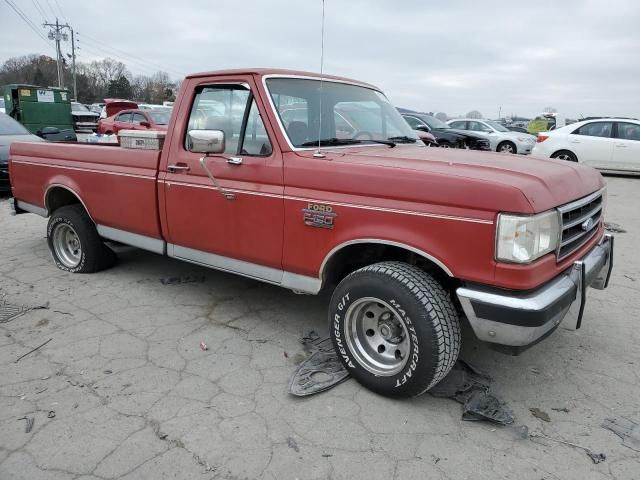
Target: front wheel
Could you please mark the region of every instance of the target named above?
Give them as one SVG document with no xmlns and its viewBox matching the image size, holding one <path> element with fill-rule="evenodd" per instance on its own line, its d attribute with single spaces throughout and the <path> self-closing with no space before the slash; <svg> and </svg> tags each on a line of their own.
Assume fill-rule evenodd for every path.
<svg viewBox="0 0 640 480">
<path fill-rule="evenodd" d="M 514 154 L 518 152 L 517 151 L 516 145 L 511 142 L 507 141 L 504 141 L 499 144 L 496 151 L 498 152 Z"/>
<path fill-rule="evenodd" d="M 390 397 L 408 397 L 420 395 L 431 388 L 446 376 L 458 359 L 461 345 L 461 335 L 458 315 L 448 293 L 432 276 L 414 266 L 399 262 L 382 262 L 362 268 L 346 277 L 338 286 L 333 294 L 329 311 L 330 333 L 336 350 L 344 366 L 357 381 L 374 392 Z"/>
</svg>

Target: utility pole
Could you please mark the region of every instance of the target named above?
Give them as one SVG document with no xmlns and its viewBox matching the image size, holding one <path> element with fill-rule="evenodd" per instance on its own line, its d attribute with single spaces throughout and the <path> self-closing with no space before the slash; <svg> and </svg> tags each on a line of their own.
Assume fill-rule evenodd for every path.
<svg viewBox="0 0 640 480">
<path fill-rule="evenodd" d="M 68 29 L 71 33 L 72 55 L 72 71 L 73 79 L 74 99 L 77 99 L 76 65 L 76 58 L 75 37 L 73 28 L 68 24 L 60 24 L 57 17 L 55 24 L 45 22 L 42 27 L 50 27 L 48 38 L 51 40 L 55 40 L 56 44 L 57 62 L 58 84 L 59 88 L 64 88 L 64 70 L 63 57 L 60 46 L 60 41 L 68 41 L 68 34 L 63 32 L 64 29 Z"/>
<path fill-rule="evenodd" d="M 77 92 L 76 69 L 76 57 L 74 31 L 68 24 L 66 26 L 70 29 L 71 33 L 72 56 L 72 68 L 73 82 L 74 100 L 78 101 L 77 100 Z"/>
</svg>

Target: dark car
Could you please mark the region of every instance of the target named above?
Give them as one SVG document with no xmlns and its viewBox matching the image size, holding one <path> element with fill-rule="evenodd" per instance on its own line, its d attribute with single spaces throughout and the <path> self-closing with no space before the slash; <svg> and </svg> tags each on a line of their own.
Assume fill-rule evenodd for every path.
<svg viewBox="0 0 640 480">
<path fill-rule="evenodd" d="M 8 168 L 9 149 L 12 142 L 20 141 L 21 142 L 39 142 L 43 141 L 41 138 L 32 134 L 23 126 L 18 122 L 4 113 L 0 113 L 0 192 L 6 192 L 10 191 L 10 186 Z"/>
<path fill-rule="evenodd" d="M 527 129 L 523 127 L 515 126 L 505 126 L 511 131 L 513 131 L 521 133 L 529 133 Z"/>
<path fill-rule="evenodd" d="M 432 134 L 440 147 L 449 148 L 463 148 L 477 150 L 490 150 L 490 144 L 487 139 L 478 135 L 473 135 L 466 131 L 454 129 L 445 123 L 434 117 L 426 114 L 414 112 L 403 112 L 402 116 L 413 129 L 419 131 L 424 131 Z"/>
</svg>

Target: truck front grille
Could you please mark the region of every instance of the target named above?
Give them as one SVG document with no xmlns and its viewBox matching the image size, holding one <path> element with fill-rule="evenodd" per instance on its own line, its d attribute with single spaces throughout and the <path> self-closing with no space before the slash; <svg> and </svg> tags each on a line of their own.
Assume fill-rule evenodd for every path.
<svg viewBox="0 0 640 480">
<path fill-rule="evenodd" d="M 558 208 L 561 218 L 561 227 L 560 241 L 557 253 L 557 259 L 562 260 L 590 240 L 597 231 L 602 215 L 603 202 L 602 191 L 598 191 L 588 196 Z"/>
</svg>

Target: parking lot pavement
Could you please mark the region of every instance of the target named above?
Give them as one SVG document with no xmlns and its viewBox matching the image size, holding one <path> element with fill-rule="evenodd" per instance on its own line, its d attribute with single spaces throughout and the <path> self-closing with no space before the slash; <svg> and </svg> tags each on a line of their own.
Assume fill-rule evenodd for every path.
<svg viewBox="0 0 640 480">
<path fill-rule="evenodd" d="M 622 225 L 628 232 L 617 234 L 614 274 L 608 291 L 590 290 L 582 329 L 576 332 L 562 329 L 518 358 L 505 356 L 466 340 L 464 358 L 494 376 L 497 391 L 514 410 L 517 424 L 557 440 L 574 443 L 606 455 L 606 461 L 595 465 L 581 449 L 543 437 L 521 439 L 513 428 L 461 421 L 461 405 L 427 395 L 411 400 L 393 400 L 374 395 L 350 380 L 327 392 L 303 400 L 287 395 L 287 381 L 304 354 L 299 339 L 312 328 L 326 334 L 325 297 L 300 296 L 265 284 L 179 262 L 134 249 L 120 247 L 117 267 L 95 275 L 72 275 L 55 269 L 44 241 L 46 220 L 33 215 L 10 217 L 8 199 L 0 200 L 0 293 L 8 303 L 38 307 L 0 326 L 0 479 L 182 478 L 263 479 L 496 479 L 638 479 L 640 454 L 622 445 L 620 439 L 600 426 L 607 416 L 620 415 L 640 420 L 640 329 L 637 322 L 640 305 L 640 228 L 638 179 L 609 177 L 608 220 Z M 189 277 L 196 282 L 163 285 L 161 277 Z M 530 407 L 549 413 L 549 423 L 531 415 Z M 49 343 L 15 363 L 17 358 L 50 339 Z M 35 419 L 31 432 L 25 434 L 26 416 Z"/>
</svg>

